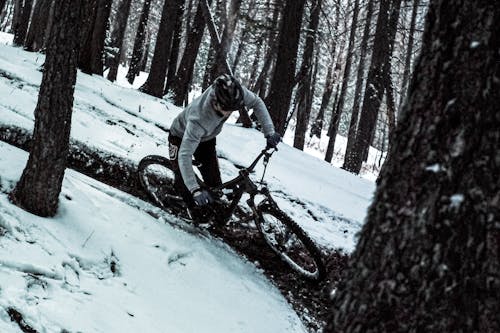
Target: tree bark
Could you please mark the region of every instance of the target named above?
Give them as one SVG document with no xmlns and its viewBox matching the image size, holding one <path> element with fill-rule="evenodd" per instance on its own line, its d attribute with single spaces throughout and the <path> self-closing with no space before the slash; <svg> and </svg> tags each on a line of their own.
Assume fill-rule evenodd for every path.
<svg viewBox="0 0 500 333">
<path fill-rule="evenodd" d="M 202 39 L 205 27 L 205 21 L 201 1 L 198 5 L 193 24 L 187 35 L 188 36 L 183 55 L 176 74 L 177 79 L 172 86 L 173 100 L 176 105 L 181 106 L 187 101 L 189 87 L 192 77 L 196 59 Z M 207 0 L 209 6 L 213 0 Z"/>
<path fill-rule="evenodd" d="M 357 73 L 355 93 L 354 94 L 354 99 L 350 122 L 349 126 L 347 143 L 343 166 L 342 168 L 347 170 L 348 166 L 352 164 L 354 156 L 353 151 L 357 130 L 361 98 L 362 87 L 364 82 L 364 70 L 366 58 L 368 51 L 368 43 L 370 32 L 371 19 L 373 14 L 373 10 L 374 0 L 368 0 L 368 4 L 366 18 L 363 35 L 360 47 L 360 55 Z"/>
<path fill-rule="evenodd" d="M 308 126 L 310 115 L 310 110 L 307 106 L 310 98 L 312 98 L 311 93 L 311 85 L 313 73 L 312 71 L 314 50 L 322 3 L 321 0 L 315 0 L 311 2 L 312 7 L 310 17 L 310 21 L 307 30 L 306 40 L 304 50 L 302 63 L 299 72 L 304 79 L 299 82 L 299 86 L 297 90 L 298 98 L 296 117 L 296 127 L 294 135 L 294 142 L 293 146 L 298 149 L 303 150 L 305 143 L 305 135 Z"/>
<path fill-rule="evenodd" d="M 150 95 L 160 98 L 163 96 L 170 52 L 171 50 L 172 42 L 176 21 L 181 19 L 181 17 L 176 17 L 174 13 L 176 13 L 178 7 L 182 7 L 184 3 L 184 0 L 166 0 L 164 4 L 153 58 L 148 77 L 146 81 L 140 90 Z"/>
<path fill-rule="evenodd" d="M 20 20 L 18 24 L 18 28 L 15 32 L 13 41 L 14 45 L 19 46 L 23 46 L 26 37 L 29 26 L 32 8 L 33 0 L 25 0 L 22 9 L 22 13 L 20 17 Z"/>
<path fill-rule="evenodd" d="M 329 140 L 324 160 L 330 163 L 333 157 L 334 148 L 340 120 L 344 107 L 345 99 L 351 71 L 351 69 L 356 32 L 358 23 L 359 5 L 359 0 L 355 0 L 350 34 L 347 54 L 342 83 L 338 103 L 334 111 L 334 115 L 330 123 L 329 134 Z"/>
<path fill-rule="evenodd" d="M 44 45 L 44 41 L 48 27 L 48 23 L 50 15 L 50 11 L 53 0 L 38 0 L 35 5 L 33 12 L 31 23 L 26 38 L 24 45 L 26 50 L 33 52 L 34 51 L 38 51 L 42 49 Z"/>
<path fill-rule="evenodd" d="M 48 47 L 43 76 L 37 105 L 35 109 L 35 124 L 33 136 L 33 144 L 28 161 L 20 180 L 11 194 L 12 199 L 16 204 L 33 213 L 42 216 L 54 216 L 57 210 L 58 199 L 66 166 L 66 160 L 69 149 L 69 141 L 74 88 L 76 81 L 78 53 L 80 41 L 79 36 L 80 31 L 79 26 L 81 11 L 81 0 L 56 1 L 54 12 L 55 23 L 53 27 Z"/>
<path fill-rule="evenodd" d="M 151 0 L 145 0 L 143 7 L 142 12 L 137 30 L 131 59 L 129 69 L 126 76 L 128 83 L 132 84 L 137 76 L 139 75 L 142 56 L 143 56 L 144 45 L 146 34 L 146 29 L 150 10 Z"/>
<path fill-rule="evenodd" d="M 278 46 L 276 66 L 271 83 L 270 93 L 266 100 L 271 112 L 271 116 L 277 132 L 283 135 L 286 121 L 289 109 L 292 92 L 295 81 L 295 71 L 300 34 L 300 30 L 305 2 L 305 0 L 297 0 L 295 1 L 287 1 L 284 8 Z"/>
<path fill-rule="evenodd" d="M 497 59 L 500 49 L 500 31 L 497 24 L 500 18 L 500 8 L 491 1 L 455 1 L 433 0 L 430 4 L 423 40 L 422 53 L 416 64 L 407 101 L 403 108 L 389 158 L 383 167 L 375 197 L 355 251 L 351 257 L 349 267 L 335 293 L 331 321 L 325 332 L 500 332 L 500 209 L 500 110 L 497 105 L 500 98 L 500 66 Z"/>
<path fill-rule="evenodd" d="M 115 21 L 115 26 L 111 34 L 111 40 L 112 56 L 108 60 L 109 66 L 109 70 L 107 78 L 113 82 L 116 80 L 121 59 L 123 50 L 123 42 L 128 19 L 130 13 L 131 5 L 132 0 L 122 0 L 119 4 Z"/>
</svg>

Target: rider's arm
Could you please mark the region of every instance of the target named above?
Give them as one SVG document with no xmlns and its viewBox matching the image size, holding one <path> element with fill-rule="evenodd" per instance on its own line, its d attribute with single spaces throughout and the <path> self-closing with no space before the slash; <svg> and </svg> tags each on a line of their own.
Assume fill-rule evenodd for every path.
<svg viewBox="0 0 500 333">
<path fill-rule="evenodd" d="M 184 183 L 191 193 L 199 187 L 193 170 L 192 161 L 192 157 L 202 138 L 204 134 L 204 129 L 200 125 L 193 121 L 188 121 L 185 130 L 179 150 L 178 157 L 178 161 L 179 167 Z"/>
<path fill-rule="evenodd" d="M 260 123 L 262 127 L 262 131 L 266 137 L 267 137 L 275 132 L 275 129 L 271 118 L 266 106 L 261 98 L 246 88 L 242 86 L 244 93 L 244 100 L 245 104 L 249 109 L 253 109 L 256 116 Z"/>
</svg>

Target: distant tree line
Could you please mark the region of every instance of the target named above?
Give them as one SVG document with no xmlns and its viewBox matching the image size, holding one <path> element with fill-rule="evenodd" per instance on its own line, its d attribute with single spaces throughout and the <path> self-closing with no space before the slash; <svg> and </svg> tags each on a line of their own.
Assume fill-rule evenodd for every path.
<svg viewBox="0 0 500 333">
<path fill-rule="evenodd" d="M 126 79 L 132 84 L 142 70 L 147 72 L 147 80 L 139 89 L 153 96 L 162 97 L 168 94 L 178 106 L 186 105 L 190 89 L 207 87 L 219 73 L 231 71 L 266 101 L 277 129 L 283 134 L 288 128 L 294 132 L 294 148 L 303 149 L 307 145 L 314 145 L 324 133 L 329 136 L 324 159 L 330 163 L 336 154 L 335 148 L 337 133 L 348 137 L 343 168 L 358 174 L 372 145 L 385 152 L 392 140 L 400 106 L 405 98 L 415 56 L 419 50 L 423 22 L 428 0 L 358 0 L 347 2 L 336 0 L 213 0 L 85 0 L 82 4 L 84 12 L 82 17 L 78 68 L 89 74 L 104 75 L 111 81 L 116 80 L 120 64 L 128 68 Z M 0 28 L 14 33 L 14 43 L 30 51 L 45 51 L 53 19 L 53 0 L 0 0 Z M 244 113 L 241 121 L 249 125 Z"/>
</svg>

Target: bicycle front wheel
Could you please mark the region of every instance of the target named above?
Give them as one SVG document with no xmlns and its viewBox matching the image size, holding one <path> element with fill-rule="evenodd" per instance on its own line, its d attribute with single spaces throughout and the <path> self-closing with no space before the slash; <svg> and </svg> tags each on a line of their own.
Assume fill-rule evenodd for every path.
<svg viewBox="0 0 500 333">
<path fill-rule="evenodd" d="M 176 194 L 174 187 L 175 175 L 172 169 L 170 160 L 162 156 L 156 155 L 148 155 L 140 161 L 137 172 L 140 184 L 149 197 L 158 205 L 163 208 L 170 207 L 171 209 L 173 201 L 182 202 L 182 198 Z"/>
<path fill-rule="evenodd" d="M 300 226 L 274 204 L 266 201 L 258 205 L 258 215 L 256 222 L 258 229 L 271 249 L 279 255 L 284 262 L 288 264 L 291 268 L 305 278 L 312 281 L 321 281 L 325 276 L 325 267 L 322 258 L 321 252 L 310 238 Z"/>
</svg>

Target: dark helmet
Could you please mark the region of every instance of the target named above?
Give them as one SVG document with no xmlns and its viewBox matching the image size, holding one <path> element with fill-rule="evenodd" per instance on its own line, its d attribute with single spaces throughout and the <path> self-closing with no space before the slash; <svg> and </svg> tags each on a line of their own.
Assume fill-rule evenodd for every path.
<svg viewBox="0 0 500 333">
<path fill-rule="evenodd" d="M 213 86 L 215 91 L 216 101 L 219 103 L 223 110 L 229 111 L 233 111 L 238 110 L 243 107 L 244 103 L 243 98 L 243 90 L 239 81 L 232 76 L 227 74 L 224 74 L 215 79 Z"/>
</svg>

